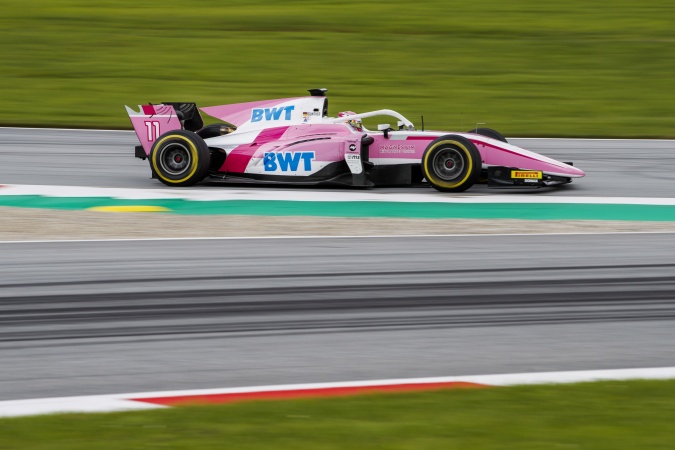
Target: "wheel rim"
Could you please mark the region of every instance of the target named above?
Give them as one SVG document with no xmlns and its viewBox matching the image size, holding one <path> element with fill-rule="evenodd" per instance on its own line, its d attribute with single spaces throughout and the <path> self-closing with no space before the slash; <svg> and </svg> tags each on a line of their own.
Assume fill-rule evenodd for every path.
<svg viewBox="0 0 675 450">
<path fill-rule="evenodd" d="M 459 149 L 451 148 L 443 148 L 434 155 L 432 162 L 432 166 L 437 177 L 445 181 L 453 181 L 462 175 L 466 165 L 464 154 Z"/>
<path fill-rule="evenodd" d="M 159 160 L 162 170 L 171 175 L 180 175 L 186 171 L 191 165 L 191 156 L 190 152 L 186 147 L 179 143 L 171 143 L 162 149 Z"/>
</svg>

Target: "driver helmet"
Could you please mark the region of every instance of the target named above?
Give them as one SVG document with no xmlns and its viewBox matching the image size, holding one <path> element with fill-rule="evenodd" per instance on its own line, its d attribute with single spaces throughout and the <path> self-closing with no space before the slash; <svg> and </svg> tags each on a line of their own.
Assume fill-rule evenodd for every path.
<svg viewBox="0 0 675 450">
<path fill-rule="evenodd" d="M 354 120 L 349 120 L 345 122 L 348 124 L 357 131 L 363 131 L 363 127 L 362 122 L 360 119 L 352 119 Z M 346 112 L 342 112 L 338 113 L 338 117 L 344 117 L 354 115 L 356 115 L 356 113 L 351 111 L 344 111 Z"/>
</svg>

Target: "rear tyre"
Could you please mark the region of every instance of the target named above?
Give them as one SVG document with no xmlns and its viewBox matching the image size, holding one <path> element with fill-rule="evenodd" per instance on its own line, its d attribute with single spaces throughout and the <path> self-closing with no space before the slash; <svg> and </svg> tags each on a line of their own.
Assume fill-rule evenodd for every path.
<svg viewBox="0 0 675 450">
<path fill-rule="evenodd" d="M 421 167 L 425 178 L 437 190 L 443 192 L 462 192 L 469 188 L 476 182 L 482 167 L 481 155 L 473 143 L 467 139 L 458 135 L 445 135 L 431 142 L 423 154 Z"/>
<path fill-rule="evenodd" d="M 210 160 L 210 152 L 207 145 L 202 138 L 193 132 L 184 130 L 173 130 L 162 135 L 155 141 L 150 153 L 150 163 L 152 169 L 162 183 L 169 186 L 190 186 L 204 179 L 208 172 Z"/>
<path fill-rule="evenodd" d="M 507 139 L 503 135 L 497 131 L 493 129 L 489 128 L 474 128 L 476 129 L 469 130 L 468 133 L 472 133 L 484 136 L 504 142 L 508 143 Z"/>
</svg>

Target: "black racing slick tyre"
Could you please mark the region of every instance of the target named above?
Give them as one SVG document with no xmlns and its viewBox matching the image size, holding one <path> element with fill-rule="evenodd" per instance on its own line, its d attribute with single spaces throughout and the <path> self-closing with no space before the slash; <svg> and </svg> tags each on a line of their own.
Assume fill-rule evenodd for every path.
<svg viewBox="0 0 675 450">
<path fill-rule="evenodd" d="M 503 135 L 497 131 L 493 129 L 489 128 L 475 128 L 467 132 L 469 133 L 478 134 L 487 137 L 503 142 L 508 143 L 507 139 Z"/>
<path fill-rule="evenodd" d="M 423 155 L 421 167 L 425 178 L 436 190 L 443 192 L 462 192 L 469 188 L 476 182 L 482 167 L 481 155 L 473 143 L 464 137 L 457 135 L 447 135 L 438 138 L 430 143 Z"/>
<path fill-rule="evenodd" d="M 159 180 L 167 186 L 190 186 L 204 179 L 208 172 L 210 161 L 210 152 L 207 145 L 202 138 L 193 132 L 184 130 L 174 130 L 161 135 L 154 144 L 150 153 L 150 161 L 151 167 Z"/>
</svg>

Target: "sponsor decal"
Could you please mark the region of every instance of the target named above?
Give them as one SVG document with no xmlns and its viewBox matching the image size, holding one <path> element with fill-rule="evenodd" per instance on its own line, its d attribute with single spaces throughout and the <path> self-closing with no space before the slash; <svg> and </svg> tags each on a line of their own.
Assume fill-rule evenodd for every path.
<svg viewBox="0 0 675 450">
<path fill-rule="evenodd" d="M 389 144 L 387 145 L 382 145 L 378 148 L 380 153 L 415 153 L 415 144 Z"/>
<path fill-rule="evenodd" d="M 534 184 L 538 184 L 540 182 L 536 179 L 523 179 L 523 182 L 526 183 Z"/>
<path fill-rule="evenodd" d="M 354 144 L 350 144 L 349 149 L 351 151 L 355 151 L 356 149 L 356 145 Z"/>
<path fill-rule="evenodd" d="M 522 171 L 512 170 L 511 173 L 511 178 L 516 179 L 542 179 L 543 175 L 541 171 Z"/>
<path fill-rule="evenodd" d="M 348 166 L 352 174 L 359 174 L 363 172 L 363 168 L 361 162 L 361 156 L 358 154 L 354 154 L 346 153 L 344 156 Z"/>
<path fill-rule="evenodd" d="M 271 153 L 265 153 L 263 158 L 264 170 L 267 172 L 272 172 L 279 171 L 283 172 L 292 171 L 297 171 L 302 161 L 302 170 L 307 171 L 311 171 L 313 167 L 311 163 L 315 156 L 315 152 L 281 152 Z"/>
<path fill-rule="evenodd" d="M 146 127 L 147 133 L 147 141 L 151 142 L 155 141 L 160 134 L 160 125 L 159 121 L 143 121 Z"/>
<path fill-rule="evenodd" d="M 287 106 L 285 107 L 263 108 L 256 108 L 252 110 L 251 122 L 269 121 L 276 120 L 291 120 L 291 114 L 295 107 L 293 106 Z"/>
</svg>

